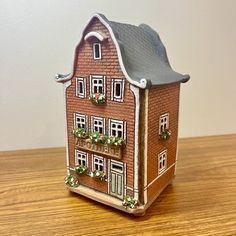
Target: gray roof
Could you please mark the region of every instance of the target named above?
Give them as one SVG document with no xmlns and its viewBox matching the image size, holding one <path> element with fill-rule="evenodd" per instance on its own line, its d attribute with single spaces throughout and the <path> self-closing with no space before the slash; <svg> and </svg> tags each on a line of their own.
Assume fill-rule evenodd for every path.
<svg viewBox="0 0 236 236">
<path fill-rule="evenodd" d="M 135 82 L 139 84 L 144 78 L 146 81 L 146 87 L 153 85 L 161 85 L 168 84 L 176 82 L 187 82 L 191 76 L 187 75 L 183 75 L 174 71 L 170 66 L 165 47 L 160 39 L 159 34 L 150 27 L 148 25 L 142 24 L 138 26 L 110 21 L 102 14 L 97 14 L 93 17 L 98 17 L 109 25 L 118 44 L 120 50 L 124 68 L 129 77 Z M 60 79 L 61 75 L 56 78 Z"/>
</svg>

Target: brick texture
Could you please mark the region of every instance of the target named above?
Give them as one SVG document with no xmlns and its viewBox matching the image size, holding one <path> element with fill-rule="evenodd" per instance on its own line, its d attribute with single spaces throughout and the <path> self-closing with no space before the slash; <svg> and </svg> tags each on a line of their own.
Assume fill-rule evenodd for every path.
<svg viewBox="0 0 236 236">
<path fill-rule="evenodd" d="M 150 89 L 149 93 L 148 106 L 148 151 L 148 165 L 147 182 L 148 184 L 154 180 L 158 175 L 158 154 L 167 149 L 167 168 L 171 166 L 176 160 L 177 137 L 178 133 L 178 123 L 179 101 L 179 97 L 180 85 L 181 84 L 177 83 L 169 85 L 161 86 L 157 86 Z M 148 200 L 152 200 L 156 193 L 162 189 L 170 180 L 174 175 L 174 168 L 173 168 L 166 172 L 156 181 L 148 187 Z M 170 140 L 160 140 L 158 136 L 159 134 L 159 120 L 160 116 L 165 113 L 169 113 L 169 128 L 171 132 Z"/>
<path fill-rule="evenodd" d="M 134 101 L 134 96 L 130 88 L 129 82 L 125 79 L 125 86 L 124 101 L 122 103 L 111 101 L 111 78 L 125 78 L 120 68 L 117 55 L 116 49 L 107 29 L 102 25 L 98 19 L 95 19 L 87 26 L 85 34 L 91 31 L 99 31 L 108 38 L 102 44 L 102 60 L 93 60 L 93 41 L 85 41 L 84 39 L 76 50 L 77 56 L 75 62 L 76 68 L 74 76 L 73 75 L 71 86 L 68 87 L 66 91 L 66 104 L 67 126 L 68 136 L 69 158 L 69 166 L 74 169 L 75 165 L 75 139 L 72 134 L 72 130 L 74 121 L 74 113 L 80 113 L 88 116 L 89 120 L 91 120 L 91 116 L 101 117 L 106 119 L 106 133 L 108 130 L 108 119 L 111 118 L 126 121 L 126 138 L 127 144 L 123 151 L 123 156 L 122 161 L 127 164 L 127 186 L 133 188 L 133 170 L 134 148 L 134 108 L 135 110 Z M 90 75 L 100 75 L 105 76 L 106 90 L 106 103 L 101 105 L 94 105 L 89 101 L 90 89 Z M 108 189 L 107 182 L 100 182 L 88 176 L 79 176 L 81 184 L 97 189 L 99 191 L 107 193 Z M 80 98 L 76 96 L 76 81 L 75 77 L 81 77 L 86 79 L 86 98 Z M 88 156 L 89 162 L 89 170 L 92 170 L 91 152 L 90 151 Z M 108 167 L 108 161 L 109 157 L 104 156 L 106 159 L 106 167 Z M 107 168 L 106 169 L 106 174 L 108 175 Z"/>
</svg>

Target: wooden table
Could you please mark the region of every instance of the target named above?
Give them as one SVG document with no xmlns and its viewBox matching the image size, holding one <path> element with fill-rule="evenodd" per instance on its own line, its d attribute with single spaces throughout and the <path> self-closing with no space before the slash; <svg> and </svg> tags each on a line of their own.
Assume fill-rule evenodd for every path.
<svg viewBox="0 0 236 236">
<path fill-rule="evenodd" d="M 64 184 L 64 177 L 66 173 L 65 164 L 65 148 L 59 148 L 0 152 L 0 235 L 132 235 L 224 235 L 236 235 L 236 135 L 183 139 L 179 142 L 179 153 L 177 175 L 173 184 L 167 188 L 149 209 L 144 217 L 134 217 L 87 199 L 78 195 L 66 192 Z"/>
</svg>

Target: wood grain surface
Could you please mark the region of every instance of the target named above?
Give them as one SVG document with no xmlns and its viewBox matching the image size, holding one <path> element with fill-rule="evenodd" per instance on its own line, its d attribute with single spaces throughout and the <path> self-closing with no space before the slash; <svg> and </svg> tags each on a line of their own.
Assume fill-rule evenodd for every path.
<svg viewBox="0 0 236 236">
<path fill-rule="evenodd" d="M 147 211 L 145 217 L 135 217 L 72 193 L 66 192 L 64 184 L 64 177 L 66 173 L 65 162 L 65 148 L 60 148 L 27 150 L 21 151 L 0 152 L 0 235 L 199 235 L 236 235 L 236 135 L 219 136 L 184 139 L 180 140 L 177 173 L 175 180 L 161 195 Z"/>
</svg>

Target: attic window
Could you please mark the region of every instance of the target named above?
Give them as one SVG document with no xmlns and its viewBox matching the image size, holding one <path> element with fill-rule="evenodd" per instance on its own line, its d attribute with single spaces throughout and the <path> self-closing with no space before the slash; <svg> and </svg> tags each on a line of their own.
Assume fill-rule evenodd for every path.
<svg viewBox="0 0 236 236">
<path fill-rule="evenodd" d="M 125 81 L 122 79 L 112 79 L 111 90 L 112 88 L 111 95 L 111 100 L 119 102 L 123 102 L 124 96 L 124 85 Z"/>
<path fill-rule="evenodd" d="M 94 43 L 93 46 L 93 51 L 94 59 L 101 59 L 102 55 L 101 54 L 101 44 L 99 43 Z"/>
</svg>

